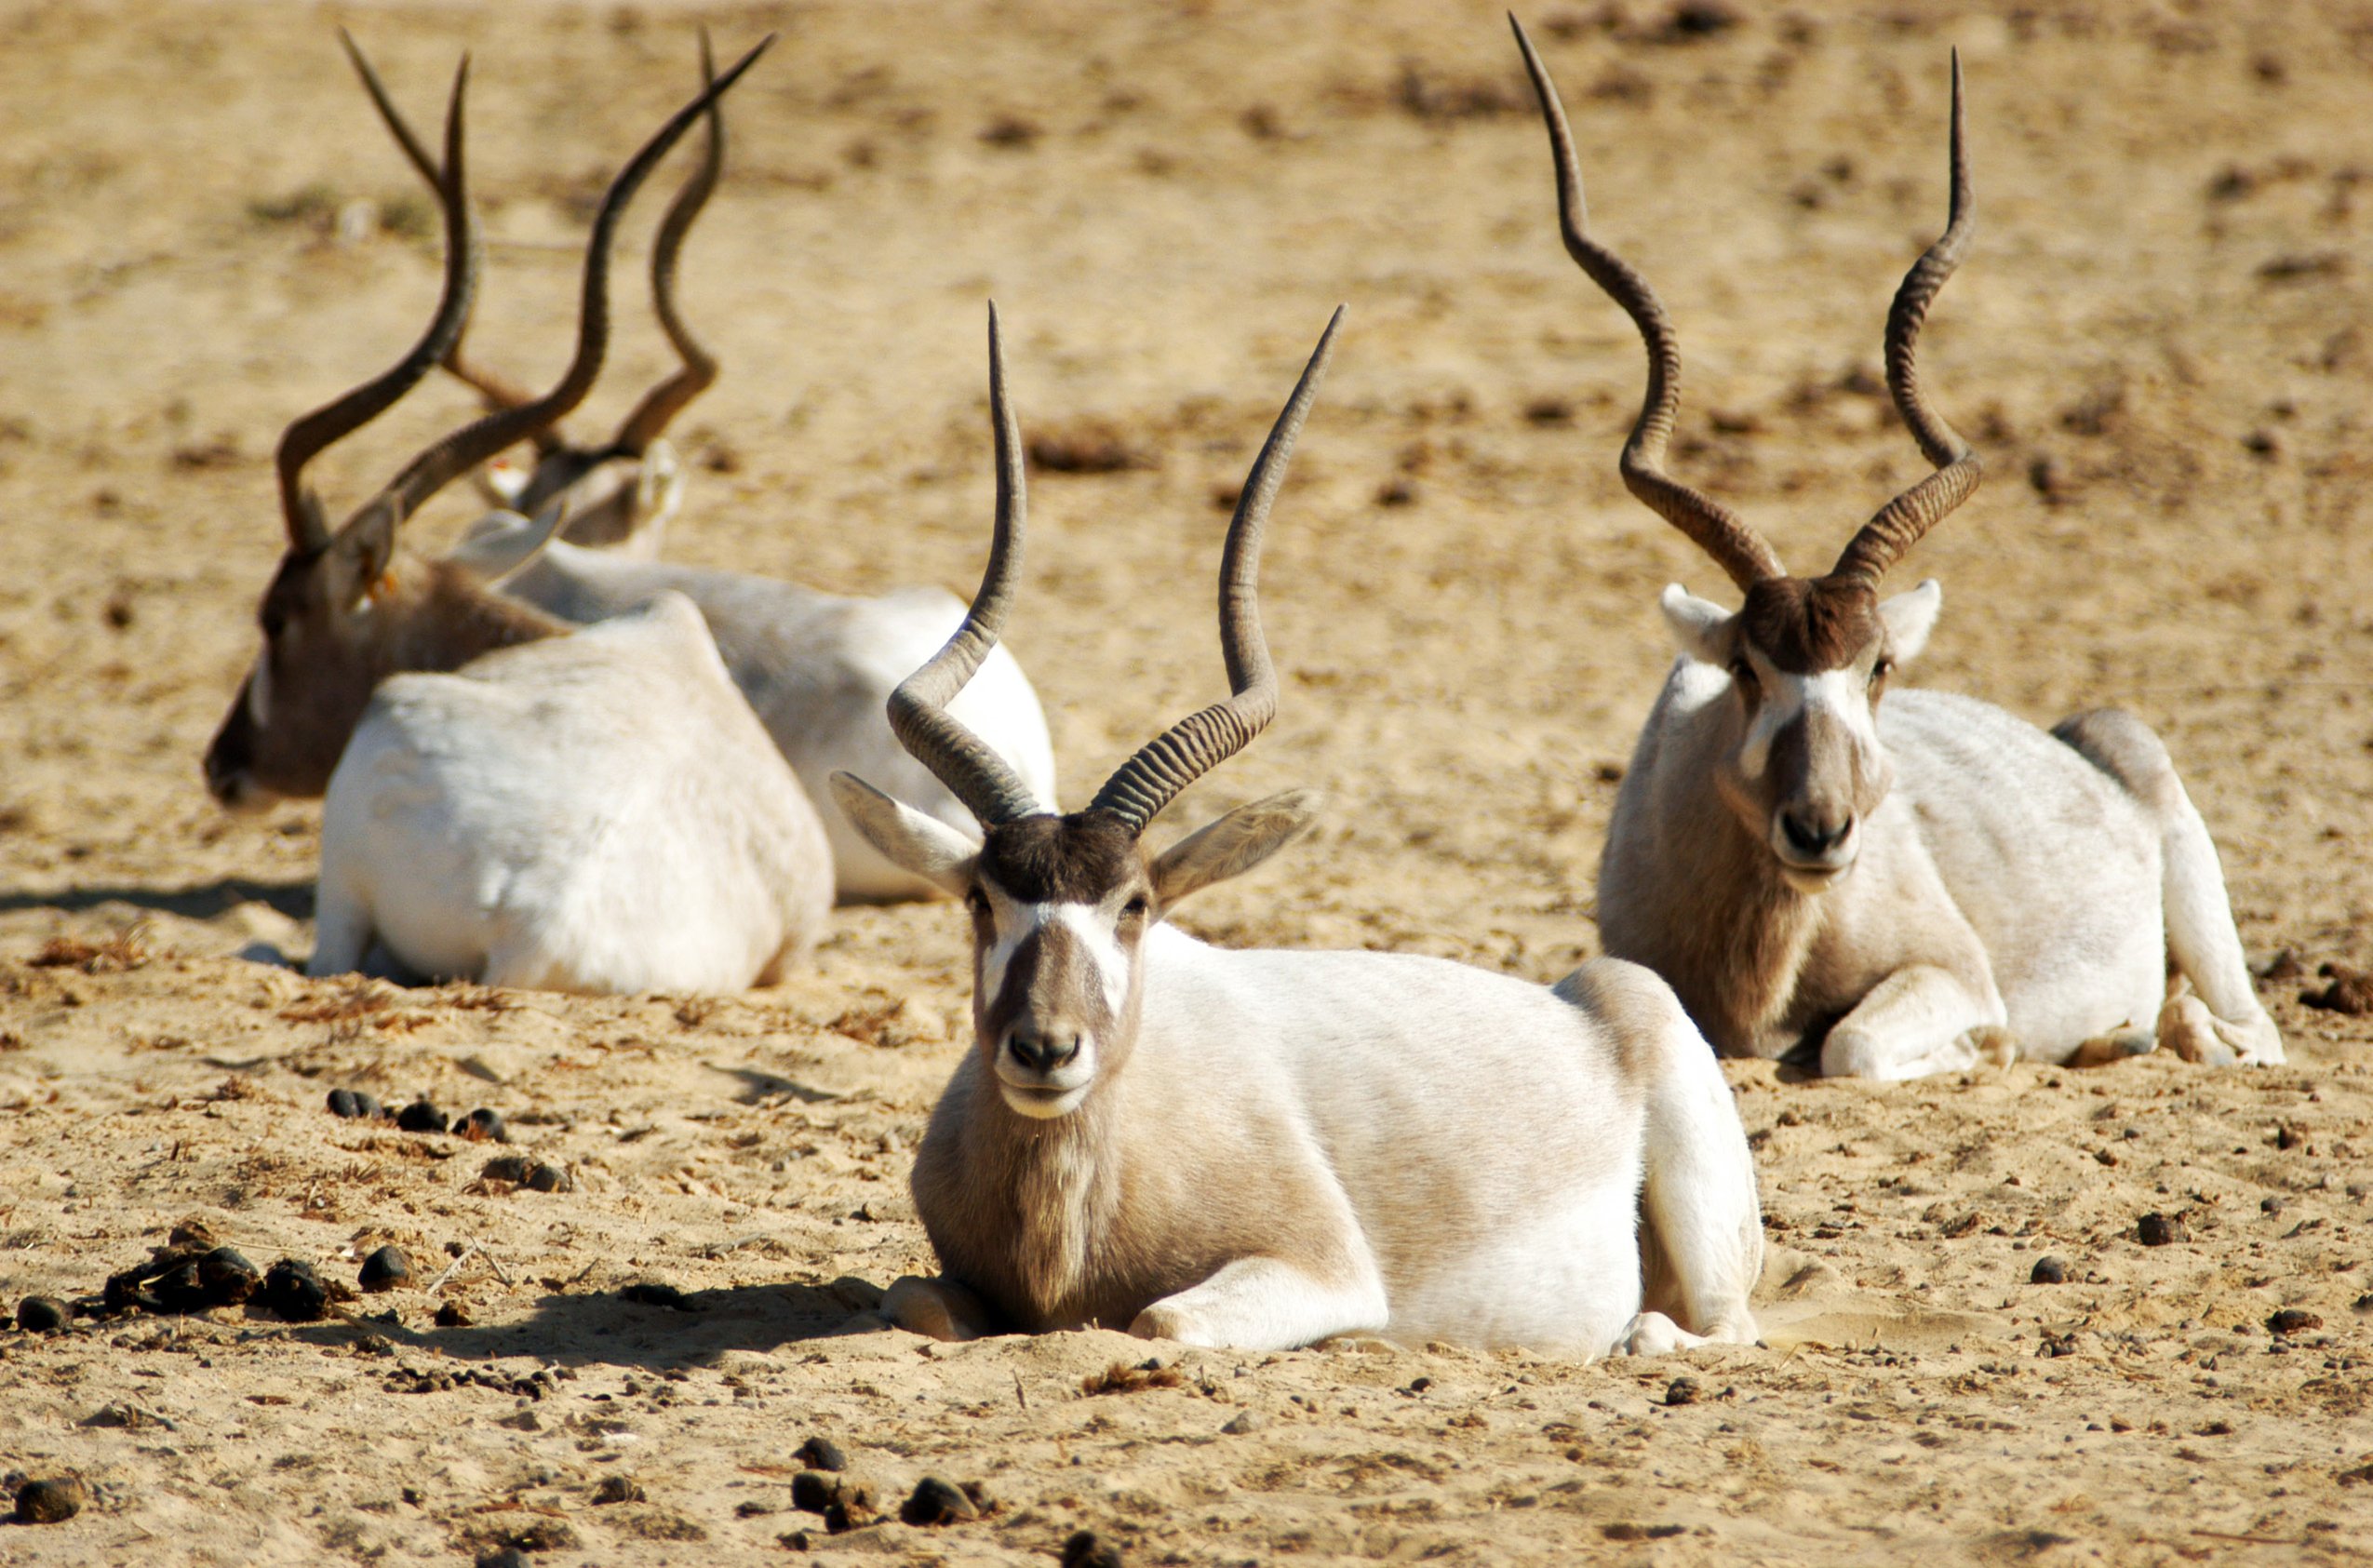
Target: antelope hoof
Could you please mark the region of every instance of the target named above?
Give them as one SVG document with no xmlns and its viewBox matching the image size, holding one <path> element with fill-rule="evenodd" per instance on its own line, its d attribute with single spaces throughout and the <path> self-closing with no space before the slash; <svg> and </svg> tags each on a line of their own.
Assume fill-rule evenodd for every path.
<svg viewBox="0 0 2373 1568">
<path fill-rule="evenodd" d="M 2216 1017 L 2196 994 L 2186 993 L 2168 998 L 2157 1020 L 2160 1044 L 2174 1050 L 2187 1061 L 2212 1066 L 2279 1065 L 2286 1061 L 2278 1032 L 2269 1016 L 2235 1023 Z"/>
<path fill-rule="evenodd" d="M 2068 1065 L 2078 1068 L 2100 1067 L 2153 1052 L 2161 1042 L 2158 1033 L 2138 1027 L 2127 1027 L 2095 1037 L 2081 1043 L 2069 1060 Z"/>
<path fill-rule="evenodd" d="M 1706 1339 L 1684 1330 L 1664 1313 L 1651 1311 L 1640 1314 L 1633 1319 L 1614 1348 L 1614 1354 L 1628 1356 L 1660 1356 L 1708 1343 Z"/>
<path fill-rule="evenodd" d="M 1173 1307 L 1158 1303 L 1141 1311 L 1132 1322 L 1129 1333 L 1135 1337 L 1149 1339 L 1165 1339 L 1196 1344 L 1188 1314 Z"/>
<path fill-rule="evenodd" d="M 1994 1025 L 1981 1025 L 1964 1032 L 1961 1041 L 1974 1053 L 1975 1065 L 2006 1068 L 2016 1062 L 2019 1054 L 2017 1038 L 2006 1028 Z"/>
<path fill-rule="evenodd" d="M 897 1280 L 885 1293 L 879 1310 L 892 1326 L 941 1341 L 963 1341 L 978 1337 L 981 1330 L 966 1322 L 959 1304 L 953 1301 L 935 1280 L 907 1275 Z"/>
</svg>

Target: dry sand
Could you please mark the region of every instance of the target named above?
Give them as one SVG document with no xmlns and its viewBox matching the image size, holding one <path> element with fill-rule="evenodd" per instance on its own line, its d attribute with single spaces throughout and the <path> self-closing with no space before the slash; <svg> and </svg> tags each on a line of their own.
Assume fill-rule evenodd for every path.
<svg viewBox="0 0 2373 1568">
<path fill-rule="evenodd" d="M 2038 721 L 2115 701 L 2160 727 L 2218 837 L 2252 959 L 2291 949 L 2310 974 L 2265 985 L 2293 1064 L 2226 1073 L 2152 1058 L 2089 1074 L 2023 1066 L 1906 1086 L 1800 1082 L 1734 1065 L 1771 1216 L 1764 1347 L 1592 1365 L 1365 1343 L 1273 1356 L 1180 1351 L 1095 1333 L 940 1347 L 877 1326 L 869 1292 L 929 1261 L 904 1185 L 915 1139 L 965 1033 L 964 922 L 946 905 L 844 913 L 810 973 L 746 998 L 593 999 L 315 984 L 236 954 L 307 951 L 316 811 L 228 818 L 201 789 L 197 758 L 255 646 L 250 610 L 280 546 L 268 454 L 284 422 L 391 359 L 426 315 L 437 267 L 410 185 L 335 48 L 345 19 L 422 119 L 463 46 L 476 50 L 475 167 L 493 248 L 476 341 L 492 362 L 545 377 L 566 354 L 575 244 L 589 196 L 690 78 L 690 9 L 143 4 L 0 5 L 0 505 L 16 561 L 0 597 L 0 1297 L 88 1292 L 194 1215 L 261 1264 L 293 1255 L 345 1280 L 372 1246 L 408 1248 L 416 1283 L 306 1328 L 232 1312 L 0 1335 L 0 1468 L 83 1477 L 92 1502 L 65 1525 L 0 1529 L 0 1562 L 447 1561 L 525 1535 L 552 1561 L 711 1563 L 780 1558 L 784 1535 L 869 1561 L 1042 1562 L 1088 1527 L 1134 1561 L 2287 1561 L 2362 1559 L 2373 1543 L 2373 1023 L 2299 1006 L 2320 962 L 2373 963 L 2373 530 L 2366 524 L 2373 27 L 2344 7 L 2058 4 L 1992 16 L 1915 3 L 1768 16 L 1692 38 L 1657 5 L 1544 6 L 1535 20 L 1576 117 L 1598 223 L 1662 288 L 1691 360 L 1678 467 L 1759 517 L 1804 570 L 1919 468 L 1871 378 L 1887 294 L 1941 219 L 1947 45 L 1968 60 L 1981 235 L 1923 345 L 1937 396 L 1984 449 L 1989 483 L 1909 564 L 1950 590 L 1919 682 L 1982 694 Z M 672 553 L 847 590 L 973 579 L 989 519 L 982 304 L 1004 307 L 1019 408 L 1033 435 L 1120 438 L 1139 466 L 1034 478 L 1031 578 L 1012 641 L 1046 699 L 1074 799 L 1155 726 L 1217 690 L 1209 587 L 1227 491 L 1335 301 L 1351 323 L 1272 528 L 1264 606 L 1288 685 L 1276 728 L 1175 812 L 1180 823 L 1292 783 L 1333 795 L 1318 840 L 1193 906 L 1185 923 L 1223 942 L 1408 947 L 1550 980 L 1596 949 L 1590 884 L 1616 777 L 1669 655 L 1654 594 L 1718 574 L 1620 492 L 1612 460 L 1641 385 L 1637 342 L 1555 246 L 1547 153 L 1499 13 L 1481 4 L 857 5 L 711 7 L 724 49 L 779 26 L 784 41 L 734 99 L 732 171 L 688 260 L 686 301 L 728 368 L 681 431 L 699 471 Z M 985 1484 L 999 1507 L 980 1523 L 825 1534 L 788 1504 L 796 1445 L 827 1433 L 895 1497 L 925 1472 Z M 477 1180 L 489 1149 L 332 1119 L 327 1089 L 498 1108 L 576 1190 L 513 1193 Z M 345 504 L 469 405 L 438 384 L 318 465 Z M 611 419 L 665 363 L 637 299 L 595 413 Z M 1089 1397 L 1083 1378 L 1153 1353 L 1178 1385 Z M 642 1280 L 690 1292 L 698 1314 L 621 1301 Z M 2145 1250 L 2137 1219 L 2181 1214 L 2191 1240 Z M 32 962 L 59 936 L 100 946 L 78 966 Z M 467 515 L 456 495 L 416 527 L 434 544 Z M 647 1498 L 596 1504 L 615 1473 Z"/>
</svg>

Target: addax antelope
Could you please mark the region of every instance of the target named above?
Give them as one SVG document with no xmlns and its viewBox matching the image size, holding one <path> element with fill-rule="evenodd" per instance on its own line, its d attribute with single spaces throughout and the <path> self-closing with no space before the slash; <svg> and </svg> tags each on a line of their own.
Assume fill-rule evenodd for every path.
<svg viewBox="0 0 2373 1568">
<path fill-rule="evenodd" d="M 2251 987 L 2213 844 L 2158 738 L 2133 716 L 2106 708 L 2070 717 L 2048 734 L 1982 701 L 1887 686 L 1929 638 L 1942 598 L 1934 580 L 1883 600 L 1876 590 L 1888 568 L 1977 489 L 1980 461 L 1929 401 L 1917 376 L 1915 346 L 1928 306 L 1966 251 L 1972 215 L 1960 63 L 1953 60 L 1949 226 L 1905 276 L 1887 318 L 1884 358 L 1894 404 L 1935 471 L 1877 512 L 1822 577 L 1790 577 L 1767 540 L 1732 511 L 1663 471 L 1680 394 L 1678 341 L 1660 302 L 1640 274 L 1589 235 L 1578 161 L 1554 85 L 1520 25 L 1515 30 L 1550 133 L 1563 241 L 1573 258 L 1633 319 L 1648 348 L 1648 391 L 1619 465 L 1630 491 L 1713 557 L 1744 595 L 1736 613 L 1671 585 L 1661 605 L 1682 651 L 1649 717 L 1618 794 L 1598 881 L 1598 918 L 1607 951 L 1661 972 L 1720 1051 L 1774 1058 L 1816 1049 L 1825 1074 L 1908 1079 L 2018 1053 L 2046 1062 L 2094 1061 L 2163 1045 L 2206 1062 L 2280 1063 L 2281 1039 Z"/>
<path fill-rule="evenodd" d="M 1144 832 L 1177 793 L 1257 736 L 1275 713 L 1279 688 L 1259 622 L 1256 579 L 1263 528 L 1333 345 L 1339 311 L 1251 469 L 1227 537 L 1220 575 L 1220 632 L 1232 696 L 1173 725 L 1127 760 L 1082 811 L 1064 815 L 945 707 L 999 637 L 1019 577 L 1025 509 L 1021 449 L 992 313 L 989 347 L 999 501 L 989 566 L 961 629 L 892 696 L 891 716 L 902 741 L 972 810 L 985 837 L 960 832 L 842 773 L 833 780 L 842 804 L 888 857 L 966 900 L 973 924 L 975 1043 L 939 1102 L 918 1154 L 913 1192 L 944 1275 L 898 1281 L 884 1306 L 895 1322 L 941 1338 L 1096 1324 L 1195 1344 L 1281 1348 L 1356 1331 L 1597 1354 L 1756 1337 L 1747 1298 L 1763 1253 L 1758 1199 L 1748 1149 L 1724 1079 L 1669 988 L 1643 968 L 1601 959 L 1550 989 L 1433 958 L 1365 952 L 1228 951 L 1207 946 L 1163 922 L 1195 891 L 1248 871 L 1306 830 L 1318 801 L 1297 790 L 1242 806 L 1157 853 Z"/>
<path fill-rule="evenodd" d="M 829 907 L 829 855 L 814 809 L 727 676 L 696 608 L 666 595 L 640 614 L 580 632 L 494 591 L 481 559 L 422 561 L 398 547 L 401 524 L 438 489 L 579 401 L 595 377 L 605 315 L 609 247 L 625 204 L 686 127 L 756 60 L 763 43 L 662 128 L 610 185 L 588 247 L 579 361 L 551 395 L 476 422 L 430 446 L 333 533 L 302 473 L 311 457 L 385 409 L 432 369 L 465 320 L 477 272 L 476 237 L 463 171 L 465 60 L 449 108 L 439 193 L 448 252 L 443 297 L 427 333 L 395 368 L 288 427 L 277 455 L 289 545 L 260 610 L 265 646 L 207 756 L 208 784 L 232 806 L 326 792 L 314 974 L 353 970 L 376 941 L 406 971 L 502 984 L 589 991 L 735 988 L 766 977 L 811 945 Z"/>
<path fill-rule="evenodd" d="M 868 597 L 839 596 L 773 578 L 658 563 L 659 538 L 683 489 L 679 467 L 658 431 L 716 376 L 717 362 L 693 338 L 674 299 L 677 250 L 717 178 L 723 156 L 722 109 L 710 108 L 704 161 L 669 208 L 654 243 L 651 281 L 659 315 L 684 368 L 644 397 L 608 448 L 585 449 L 552 438 L 526 483 L 513 487 L 510 503 L 537 522 L 505 510 L 480 521 L 463 551 L 510 560 L 547 530 L 555 506 L 596 507 L 601 525 L 588 535 L 577 524 L 503 582 L 505 592 L 574 623 L 635 611 L 663 592 L 680 592 L 701 607 L 731 674 L 799 779 L 810 785 L 832 847 L 838 896 L 848 903 L 937 896 L 936 888 L 894 867 L 858 832 L 821 786 L 836 770 L 866 775 L 958 828 L 971 820 L 960 802 L 898 745 L 882 715 L 895 684 L 938 649 L 963 617 L 964 604 L 943 588 L 912 586 Z M 1051 797 L 1056 786 L 1052 742 L 1038 696 L 1012 652 L 994 649 L 954 711 L 1012 762 L 1029 786 Z M 419 172 L 434 184 L 436 168 L 351 39 L 347 47 L 382 115 Z M 502 378 L 460 359 L 457 346 L 444 359 L 499 409 L 524 406 L 529 396 Z"/>
</svg>

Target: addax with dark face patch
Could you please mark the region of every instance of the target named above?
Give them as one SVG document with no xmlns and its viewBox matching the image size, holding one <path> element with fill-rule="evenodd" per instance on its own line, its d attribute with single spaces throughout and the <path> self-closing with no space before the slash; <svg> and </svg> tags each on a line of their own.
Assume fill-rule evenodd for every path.
<svg viewBox="0 0 2373 1568">
<path fill-rule="evenodd" d="M 908 586 L 863 599 L 827 594 L 787 581 L 659 561 L 664 536 L 684 489 L 681 467 L 661 433 L 717 376 L 717 361 L 691 334 L 676 302 L 677 256 L 722 171 L 723 106 L 714 100 L 706 112 L 704 154 L 664 216 L 653 243 L 650 276 L 655 311 L 682 367 L 643 396 L 606 445 L 586 448 L 565 439 L 552 422 L 530 432 L 538 455 L 532 473 L 505 469 L 488 485 L 505 508 L 477 522 L 454 561 L 488 560 L 506 596 L 573 623 L 587 623 L 637 611 L 670 591 L 698 606 L 731 677 L 817 805 L 830 843 L 838 896 L 845 903 L 940 897 L 938 889 L 885 861 L 830 799 L 824 784 L 836 770 L 869 777 L 955 827 L 972 821 L 962 805 L 898 743 L 884 719 L 884 703 L 896 684 L 940 647 L 964 615 L 963 602 L 938 586 Z M 957 704 L 961 718 L 1000 750 L 1033 788 L 1051 796 L 1055 786 L 1051 739 L 1038 696 L 1011 651 L 994 649 Z M 436 184 L 437 168 L 350 37 L 346 47 L 386 125 L 422 177 Z M 441 362 L 501 412 L 530 405 L 530 393 L 463 355 L 458 334 Z M 702 36 L 703 76 L 713 80 L 705 34 Z"/>
<path fill-rule="evenodd" d="M 261 610 L 266 645 L 207 757 L 208 781 L 226 805 L 253 805 L 277 795 L 325 794 L 316 946 L 308 970 L 319 975 L 355 969 L 376 944 L 400 971 L 570 990 L 740 989 L 810 946 L 829 904 L 829 855 L 813 807 L 728 678 L 697 609 L 669 595 L 639 615 L 580 633 L 493 590 L 548 540 L 559 512 L 539 532 L 521 525 L 508 552 L 475 547 L 431 563 L 398 548 L 399 528 L 438 488 L 576 405 L 597 377 L 606 339 L 608 249 L 624 207 L 656 163 L 757 57 L 755 50 L 667 123 L 611 184 L 588 245 L 577 358 L 554 393 L 477 421 L 435 443 L 333 535 L 300 476 L 308 458 L 384 409 L 430 371 L 465 321 L 476 275 L 476 232 L 465 186 L 462 81 L 456 81 L 438 179 L 448 249 L 445 292 L 429 332 L 394 369 L 290 427 L 279 448 L 289 546 Z"/>
<path fill-rule="evenodd" d="M 1778 1057 L 1817 1044 L 1824 1072 L 1899 1079 L 1969 1066 L 1985 1055 L 2092 1061 L 2165 1044 L 2198 1061 L 2281 1062 L 2281 1041 L 2250 986 L 2212 842 L 2157 738 L 2137 719 L 2111 709 L 2077 717 L 2048 735 L 1992 706 L 1936 692 L 1885 694 L 1891 677 L 1925 645 L 1942 599 L 1934 581 L 1883 600 L 1877 587 L 1889 567 L 1978 488 L 1978 458 L 1924 395 L 1914 352 L 1926 310 L 1966 250 L 1972 216 L 1959 60 L 1952 62 L 1950 223 L 1903 280 L 1885 326 L 1886 377 L 1897 410 L 1935 470 L 1872 516 L 1824 576 L 1791 578 L 1765 539 L 1728 508 L 1663 472 L 1679 401 L 1679 344 L 1660 302 L 1640 274 L 1589 235 L 1578 162 L 1554 85 L 1520 25 L 1515 32 L 1550 130 L 1563 241 L 1578 265 L 1630 315 L 1648 346 L 1648 392 L 1619 465 L 1631 492 L 1707 552 L 1743 592 L 1736 613 L 1670 586 L 1662 607 L 1683 652 L 1644 729 L 1617 799 L 1598 886 L 1598 919 L 1608 951 L 1658 970 L 1723 1052 Z"/>
<path fill-rule="evenodd" d="M 963 626 L 891 700 L 890 719 L 903 743 L 969 807 L 985 832 L 977 838 L 839 773 L 839 803 L 888 858 L 967 901 L 973 927 L 975 1049 L 952 1078 L 918 1155 L 913 1190 L 945 1274 L 898 1281 L 886 1307 L 900 1324 L 944 1337 L 1098 1324 L 1199 1344 L 1281 1348 L 1351 1331 L 1600 1353 L 1755 1337 L 1747 1297 L 1761 1267 L 1761 1226 L 1752 1168 L 1726 1084 L 1669 990 L 1644 969 L 1604 959 L 1551 989 L 1428 958 L 1373 953 L 1235 952 L 1207 947 L 1164 922 L 1197 890 L 1250 870 L 1307 828 L 1317 802 L 1298 790 L 1248 804 L 1158 852 L 1142 844 L 1150 822 L 1190 784 L 1250 742 L 1275 716 L 1279 688 L 1259 622 L 1256 583 L 1262 531 L 1340 324 L 1339 311 L 1249 474 L 1223 552 L 1218 607 L 1231 695 L 1175 724 L 1128 759 L 1081 811 L 1064 814 L 946 708 L 999 637 L 1019 578 L 1025 506 L 1021 447 L 991 311 L 991 397 L 998 459 L 998 514 L 988 569 Z"/>
</svg>

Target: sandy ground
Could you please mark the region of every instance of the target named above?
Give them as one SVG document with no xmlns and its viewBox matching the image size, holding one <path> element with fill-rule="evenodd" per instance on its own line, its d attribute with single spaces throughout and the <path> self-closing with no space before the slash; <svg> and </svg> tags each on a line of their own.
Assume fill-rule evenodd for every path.
<svg viewBox="0 0 2373 1568">
<path fill-rule="evenodd" d="M 2223 1074 L 2161 1059 L 1869 1088 L 1731 1068 L 1769 1207 L 1768 1347 L 1596 1365 L 1364 1343 L 1270 1357 L 1180 1351 L 1095 1333 L 934 1347 L 866 1315 L 877 1289 L 928 1259 L 904 1181 L 927 1109 L 964 1043 L 964 921 L 944 905 L 842 914 L 811 972 L 746 998 L 597 999 L 312 983 L 238 953 L 308 950 L 315 811 L 230 819 L 202 791 L 197 758 L 255 646 L 250 610 L 280 547 L 268 455 L 283 422 L 392 358 L 427 313 L 437 264 L 409 181 L 335 49 L 345 19 L 424 120 L 461 47 L 476 51 L 475 170 L 493 247 L 476 343 L 525 378 L 565 356 L 576 239 L 590 194 L 689 80 L 689 8 L 0 5 L 0 508 L 14 551 L 0 611 L 0 1298 L 89 1293 L 193 1216 L 261 1265 L 295 1256 L 342 1280 L 382 1242 L 412 1255 L 414 1283 L 304 1328 L 231 1311 L 0 1335 L 0 1470 L 82 1477 L 92 1501 L 67 1524 L 0 1529 L 0 1562 L 458 1561 L 512 1540 L 553 1561 L 708 1563 L 813 1553 L 911 1561 L 1044 1562 L 1083 1528 L 1143 1563 L 1439 1559 L 1457 1562 L 2323 1561 L 2373 1554 L 2373 1022 L 2299 1006 L 2320 963 L 2373 964 L 2373 529 L 2366 524 L 2372 30 L 2341 7 L 2056 4 L 1994 16 L 1917 3 L 1744 19 L 1701 37 L 1654 4 L 1542 7 L 1537 30 L 1575 114 L 1598 224 L 1659 284 L 1691 356 L 1679 468 L 1756 516 L 1803 570 L 1919 469 L 1872 379 L 1885 298 L 1941 218 L 1946 47 L 1968 60 L 1981 236 L 1924 345 L 1937 397 L 1982 446 L 1989 484 L 1909 565 L 1948 584 L 1947 616 L 1914 677 L 2039 719 L 2116 701 L 2160 727 L 2219 838 L 2252 960 L 2292 951 L 2307 975 L 2265 984 L 2293 1065 Z M 826 4 L 708 9 L 727 50 L 774 26 L 784 41 L 733 100 L 733 169 L 689 258 L 685 300 L 728 368 L 681 432 L 701 471 L 674 553 L 844 590 L 973 580 L 989 520 L 982 304 L 1004 308 L 1018 405 L 1033 435 L 1119 437 L 1135 466 L 1034 479 L 1031 583 L 1012 640 L 1046 697 L 1074 799 L 1158 724 L 1218 690 L 1208 589 L 1227 493 L 1334 302 L 1351 323 L 1272 528 L 1264 603 L 1287 685 L 1278 725 L 1177 811 L 1181 823 L 1293 783 L 1332 794 L 1318 840 L 1193 907 L 1187 924 L 1228 943 L 1393 945 L 1552 979 L 1596 948 L 1590 882 L 1616 778 L 1669 656 L 1654 593 L 1719 575 L 1620 492 L 1612 460 L 1640 386 L 1637 343 L 1555 246 L 1546 152 L 1500 16 L 1490 6 Z M 892 1503 L 927 1472 L 987 1487 L 986 1520 L 827 1534 L 789 1503 L 798 1442 L 831 1436 Z M 489 1148 L 331 1119 L 330 1087 L 495 1109 L 575 1190 L 539 1194 L 480 1179 Z M 436 385 L 318 465 L 348 504 L 468 406 Z M 593 414 L 611 419 L 665 363 L 637 303 Z M 1173 1383 L 1090 1396 L 1082 1380 L 1155 1353 Z M 641 1280 L 681 1288 L 698 1313 L 622 1300 Z M 467 515 L 457 495 L 415 525 L 429 548 Z M 2181 1216 L 2189 1240 L 2143 1248 L 2144 1213 Z"/>
</svg>

